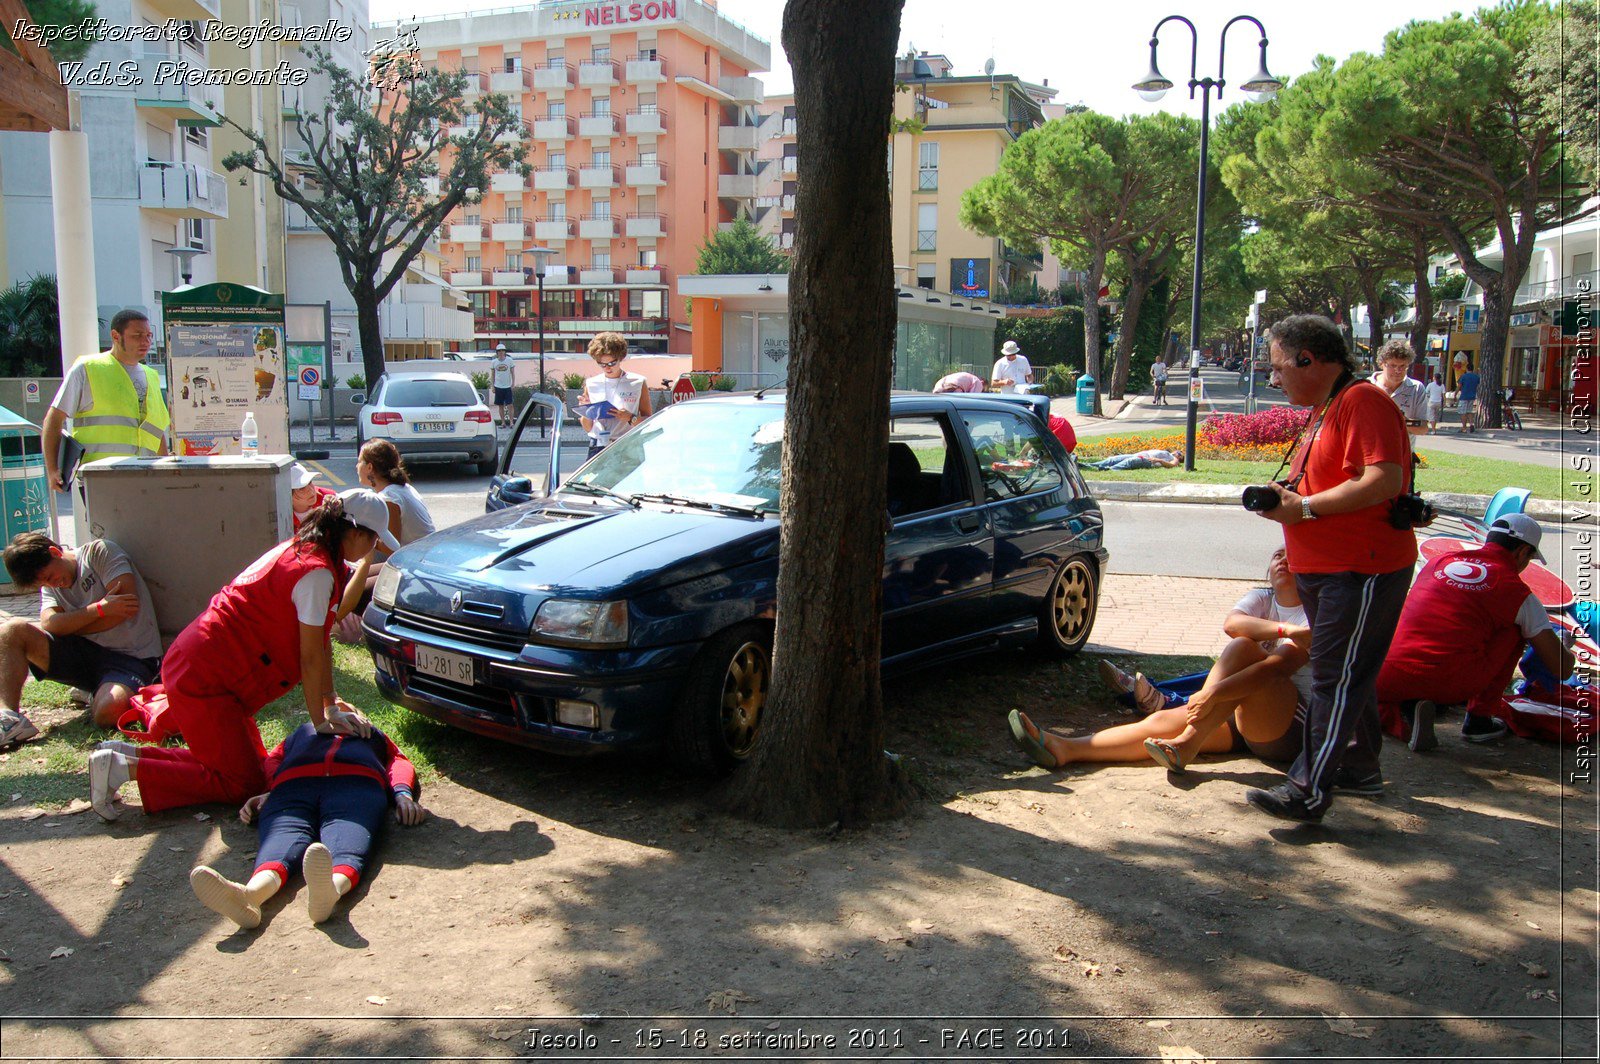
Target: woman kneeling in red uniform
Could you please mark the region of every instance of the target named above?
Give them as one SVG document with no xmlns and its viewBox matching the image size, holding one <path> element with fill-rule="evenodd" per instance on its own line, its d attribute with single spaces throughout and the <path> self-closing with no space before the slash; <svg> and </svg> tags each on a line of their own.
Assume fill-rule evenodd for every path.
<svg viewBox="0 0 1600 1064">
<path fill-rule="evenodd" d="M 375 493 L 358 488 L 331 499 L 309 513 L 292 540 L 274 547 L 215 595 L 207 609 L 176 638 L 164 657 L 162 684 L 142 690 L 139 700 L 160 706 L 159 731 L 182 734 L 186 748 L 135 747 L 119 742 L 104 744 L 89 757 L 91 803 L 102 819 L 117 818 L 116 791 L 130 778 L 138 781 L 146 813 L 208 802 L 239 802 L 264 790 L 263 762 L 266 754 L 254 717 L 264 706 L 300 685 L 311 722 L 320 734 L 368 736 L 372 729 L 366 717 L 334 694 L 329 632 L 346 588 L 345 563 L 367 559 L 377 542 L 399 549 L 388 529 L 388 509 Z M 357 564 L 357 577 L 364 579 L 366 565 Z"/>
<path fill-rule="evenodd" d="M 321 734 L 309 723 L 302 725 L 268 755 L 265 768 L 269 791 L 248 799 L 238 813 L 245 824 L 258 816 L 259 844 L 255 870 L 247 885 L 228 880 L 206 865 L 192 869 L 189 880 L 199 901 L 243 928 L 254 928 L 261 922 L 261 905 L 283 887 L 295 867 L 302 865 L 307 885 L 307 911 L 314 924 L 328 919 L 340 898 L 356 886 L 392 798 L 397 821 L 410 827 L 422 822 L 428 811 L 417 802 L 417 780 L 412 764 L 382 732 L 375 729 L 365 738 Z"/>
</svg>

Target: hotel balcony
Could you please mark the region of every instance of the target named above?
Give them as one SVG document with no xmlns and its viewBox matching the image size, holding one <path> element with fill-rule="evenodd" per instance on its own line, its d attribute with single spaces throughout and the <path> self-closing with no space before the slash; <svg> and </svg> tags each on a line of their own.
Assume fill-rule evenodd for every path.
<svg viewBox="0 0 1600 1064">
<path fill-rule="evenodd" d="M 665 131 L 666 113 L 658 108 L 652 107 L 629 111 L 625 120 L 625 132 L 630 135 L 663 135 Z"/>
<path fill-rule="evenodd" d="M 795 210 L 796 198 L 794 194 L 786 194 L 781 197 L 780 208 L 782 212 L 787 215 L 792 215 Z"/>
<path fill-rule="evenodd" d="M 171 79 L 182 79 L 204 71 L 205 67 L 186 56 L 161 53 L 143 53 L 136 58 L 136 76 L 141 80 L 134 93 L 135 106 L 186 126 L 221 126 L 220 93 L 215 87 L 186 85 Z M 83 87 L 69 83 L 68 88 Z"/>
<path fill-rule="evenodd" d="M 448 274 L 447 279 L 451 285 L 460 286 L 480 286 L 485 284 L 485 275 L 482 270 L 476 271 L 455 271 Z"/>
<path fill-rule="evenodd" d="M 533 132 L 533 139 L 546 142 L 565 141 L 574 135 L 576 123 L 574 119 L 567 117 L 554 117 L 546 116 L 535 120 L 532 124 Z"/>
<path fill-rule="evenodd" d="M 585 285 L 593 285 L 612 284 L 616 283 L 616 270 L 609 266 L 591 266 L 581 267 L 578 272 L 578 283 Z"/>
<path fill-rule="evenodd" d="M 625 235 L 630 238 L 645 237 L 664 237 L 664 215 L 651 213 L 652 214 L 632 214 L 627 217 L 625 223 Z"/>
<path fill-rule="evenodd" d="M 490 239 L 503 242 L 518 242 L 528 239 L 531 233 L 531 224 L 523 221 L 495 221 L 490 224 Z"/>
<path fill-rule="evenodd" d="M 472 222 L 468 223 L 450 223 L 448 227 L 448 239 L 454 242 L 469 243 L 479 243 L 484 237 L 485 226 L 480 222 Z"/>
<path fill-rule="evenodd" d="M 580 188 L 594 189 L 599 188 L 614 188 L 618 182 L 618 172 L 616 167 L 609 165 L 585 166 L 579 169 L 578 182 Z"/>
<path fill-rule="evenodd" d="M 588 215 L 583 217 L 579 223 L 578 230 L 580 238 L 587 239 L 610 239 L 618 236 L 618 220 L 611 216 Z"/>
<path fill-rule="evenodd" d="M 314 169 L 313 157 L 310 149 L 300 148 L 285 148 L 283 154 L 283 166 L 285 170 L 293 172 L 308 172 Z"/>
<path fill-rule="evenodd" d="M 147 0 L 148 6 L 161 16 L 182 21 L 196 21 L 221 20 L 220 0 Z M 283 24 L 289 24 L 286 17 Z"/>
<path fill-rule="evenodd" d="M 624 283 L 631 284 L 658 284 L 663 283 L 663 270 L 659 267 L 631 266 L 624 271 Z"/>
<path fill-rule="evenodd" d="M 303 88 L 296 86 L 283 86 L 280 91 L 281 103 L 281 117 L 287 121 L 300 121 L 303 115 L 305 102 Z"/>
<path fill-rule="evenodd" d="M 465 75 L 462 99 L 472 99 L 482 95 L 488 90 L 489 82 L 489 77 L 488 73 L 468 71 Z"/>
<path fill-rule="evenodd" d="M 472 115 L 473 121 L 454 124 L 447 128 L 448 135 L 452 137 L 472 137 L 481 124 L 478 120 L 478 116 Z"/>
<path fill-rule="evenodd" d="M 533 189 L 540 191 L 565 191 L 573 188 L 573 168 L 564 166 L 535 168 L 533 175 Z"/>
<path fill-rule="evenodd" d="M 718 130 L 718 150 L 752 152 L 758 150 L 760 143 L 760 132 L 758 126 L 720 126 Z"/>
<path fill-rule="evenodd" d="M 490 190 L 494 192 L 507 193 L 519 193 L 527 187 L 527 182 L 520 171 L 503 171 L 490 173 Z"/>
<path fill-rule="evenodd" d="M 599 87 L 616 86 L 618 82 L 617 62 L 610 60 L 589 60 L 578 63 L 578 83 L 580 87 Z"/>
<path fill-rule="evenodd" d="M 436 175 L 423 178 L 422 183 L 424 191 L 427 195 L 436 197 L 440 195 L 442 184 L 442 179 Z"/>
<path fill-rule="evenodd" d="M 292 234 L 319 233 L 320 229 L 309 217 L 304 209 L 297 204 L 285 203 L 285 229 Z"/>
<path fill-rule="evenodd" d="M 502 71 L 490 73 L 488 80 L 490 92 L 506 94 L 516 98 L 533 88 L 531 71 L 524 69 L 514 71 Z"/>
<path fill-rule="evenodd" d="M 757 175 L 751 174 L 719 174 L 718 179 L 718 196 L 725 198 L 754 198 L 757 193 L 756 185 L 757 181 Z"/>
<path fill-rule="evenodd" d="M 618 130 L 617 116 L 609 112 L 601 113 L 590 112 L 582 114 L 578 121 L 578 132 L 580 137 L 603 138 L 614 136 Z"/>
<path fill-rule="evenodd" d="M 535 238 L 540 241 L 563 241 L 572 237 L 573 233 L 573 222 L 565 218 L 540 218 L 533 223 Z"/>
<path fill-rule="evenodd" d="M 625 63 L 625 79 L 632 84 L 660 83 L 665 81 L 667 76 L 664 64 L 660 57 L 647 57 L 635 55 Z"/>
<path fill-rule="evenodd" d="M 628 165 L 625 169 L 625 183 L 631 187 L 653 187 L 665 185 L 665 166 L 658 162 L 653 163 L 635 162 Z"/>
<path fill-rule="evenodd" d="M 140 168 L 139 185 L 139 203 L 142 208 L 166 212 L 183 217 L 225 219 L 229 216 L 226 179 L 213 171 L 190 163 L 148 162 Z"/>
<path fill-rule="evenodd" d="M 752 77 L 721 76 L 717 86 L 724 92 L 732 96 L 735 103 L 744 104 L 761 104 L 764 100 L 763 86 L 759 78 Z"/>
<path fill-rule="evenodd" d="M 784 156 L 781 161 L 781 172 L 786 175 L 798 175 L 798 160 L 797 156 Z"/>
<path fill-rule="evenodd" d="M 535 66 L 532 70 L 532 85 L 535 90 L 561 92 L 574 86 L 574 72 L 570 65 L 562 61 L 552 61 Z"/>
<path fill-rule="evenodd" d="M 532 133 L 531 124 L 525 121 L 517 123 L 511 130 L 500 133 L 494 138 L 496 142 L 501 144 L 512 143 L 520 140 L 524 141 L 531 138 Z"/>
<path fill-rule="evenodd" d="M 523 287 L 533 283 L 531 270 L 517 269 L 495 270 L 490 273 L 489 283 L 496 287 Z"/>
<path fill-rule="evenodd" d="M 782 250 L 792 250 L 794 246 L 795 236 L 794 232 L 783 232 L 780 237 L 780 243 L 779 245 Z"/>
<path fill-rule="evenodd" d="M 780 132 L 780 136 L 785 137 L 793 137 L 797 136 L 797 119 L 784 119 L 781 126 Z"/>
</svg>

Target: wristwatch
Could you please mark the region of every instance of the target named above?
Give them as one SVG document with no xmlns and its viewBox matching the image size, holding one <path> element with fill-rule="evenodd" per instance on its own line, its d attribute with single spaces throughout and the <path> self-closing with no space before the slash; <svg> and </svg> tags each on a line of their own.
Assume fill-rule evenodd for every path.
<svg viewBox="0 0 1600 1064">
<path fill-rule="evenodd" d="M 1301 514 L 1301 520 L 1306 521 L 1315 520 L 1317 516 L 1312 510 L 1311 501 L 1311 497 L 1302 497 Z"/>
</svg>

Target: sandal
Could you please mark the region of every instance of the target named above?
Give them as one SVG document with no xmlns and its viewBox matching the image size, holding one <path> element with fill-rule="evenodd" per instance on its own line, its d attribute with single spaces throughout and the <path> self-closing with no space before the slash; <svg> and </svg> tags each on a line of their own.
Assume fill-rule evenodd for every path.
<svg viewBox="0 0 1600 1064">
<path fill-rule="evenodd" d="M 1007 716 L 1012 737 L 1016 744 L 1037 766 L 1052 771 L 1058 770 L 1062 766 L 1043 742 L 1042 734 L 1026 715 L 1015 709 Z"/>
<path fill-rule="evenodd" d="M 1144 747 L 1147 753 L 1155 762 L 1163 767 L 1168 771 L 1177 774 L 1184 774 L 1185 768 L 1182 758 L 1177 749 L 1168 740 L 1153 738 L 1144 740 Z"/>
</svg>

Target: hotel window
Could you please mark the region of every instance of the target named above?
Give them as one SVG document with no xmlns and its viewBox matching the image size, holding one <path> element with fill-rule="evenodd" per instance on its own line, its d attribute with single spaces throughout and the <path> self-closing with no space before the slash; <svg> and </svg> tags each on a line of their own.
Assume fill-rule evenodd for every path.
<svg viewBox="0 0 1600 1064">
<path fill-rule="evenodd" d="M 927 263 L 917 264 L 916 271 L 916 281 L 917 287 L 931 289 L 935 286 L 936 264 Z"/>
<path fill-rule="evenodd" d="M 505 221 L 511 223 L 520 223 L 522 220 L 522 208 L 519 206 L 507 206 L 505 210 Z"/>
<path fill-rule="evenodd" d="M 506 259 L 506 271 L 520 271 L 522 268 L 522 259 L 523 257 L 521 252 L 507 252 Z"/>
<path fill-rule="evenodd" d="M 604 199 L 592 201 L 592 218 L 599 220 L 611 219 L 611 201 Z"/>
<path fill-rule="evenodd" d="M 923 203 L 918 205 L 918 216 L 916 250 L 920 252 L 936 250 L 937 208 L 937 204 L 931 203 Z"/>
<path fill-rule="evenodd" d="M 490 294 L 486 292 L 474 292 L 468 293 L 474 317 L 487 317 L 489 313 L 489 302 Z"/>
<path fill-rule="evenodd" d="M 611 48 L 607 45 L 598 45 L 593 47 L 592 52 L 592 60 L 596 62 L 608 61 L 611 57 Z"/>
<path fill-rule="evenodd" d="M 466 258 L 466 270 L 469 272 L 475 272 L 481 270 L 481 257 L 474 255 L 468 255 Z"/>
<path fill-rule="evenodd" d="M 522 68 L 521 58 L 519 54 L 516 56 L 507 56 L 504 60 L 504 72 L 509 73 L 518 73 Z"/>
<path fill-rule="evenodd" d="M 656 47 L 647 47 L 641 46 L 637 57 L 641 60 L 650 61 L 657 59 L 658 54 Z"/>
<path fill-rule="evenodd" d="M 567 164 L 566 156 L 565 152 L 557 151 L 553 151 L 548 154 L 547 168 L 551 170 L 557 170 L 565 168 Z"/>
<path fill-rule="evenodd" d="M 546 53 L 547 59 L 547 63 L 551 65 L 561 65 L 564 61 L 564 50 L 560 48 L 549 48 Z"/>
<path fill-rule="evenodd" d="M 566 218 L 566 205 L 564 201 L 550 201 L 548 205 L 549 217 L 550 221 L 564 221 Z"/>
<path fill-rule="evenodd" d="M 511 101 L 509 109 L 517 122 L 521 122 L 523 118 L 522 104 L 520 100 Z"/>
<path fill-rule="evenodd" d="M 655 166 L 657 162 L 657 153 L 655 149 L 646 150 L 641 148 L 639 155 L 639 165 L 644 166 Z"/>
<path fill-rule="evenodd" d="M 469 225 L 476 225 L 481 224 L 481 215 L 477 213 L 467 213 L 464 217 L 464 224 Z"/>
<path fill-rule="evenodd" d="M 613 289 L 609 290 L 590 290 L 585 293 L 585 317 L 602 319 L 618 319 L 621 315 L 620 291 Z M 596 268 L 609 268 L 609 262 L 603 263 L 595 262 Z"/>
<path fill-rule="evenodd" d="M 611 154 L 609 150 L 595 150 L 592 154 L 592 166 L 597 168 L 611 166 Z"/>
<path fill-rule="evenodd" d="M 936 190 L 938 186 L 939 142 L 924 142 L 919 145 L 919 155 L 918 190 Z"/>
<path fill-rule="evenodd" d="M 607 97 L 595 97 L 592 102 L 593 114 L 597 116 L 611 115 L 611 100 Z"/>
<path fill-rule="evenodd" d="M 654 215 L 657 211 L 657 198 L 653 195 L 642 195 L 638 197 L 637 204 L 638 212 L 642 215 Z"/>
<path fill-rule="evenodd" d="M 564 119 L 566 116 L 566 110 L 565 103 L 561 101 L 551 101 L 548 105 L 548 117 L 552 119 Z"/>
<path fill-rule="evenodd" d="M 639 250 L 639 266 L 646 268 L 654 268 L 657 264 L 657 250 L 653 248 L 645 248 Z"/>
<path fill-rule="evenodd" d="M 612 257 L 609 249 L 598 249 L 592 252 L 593 265 L 597 268 L 602 269 L 609 269 L 612 265 Z"/>
</svg>

